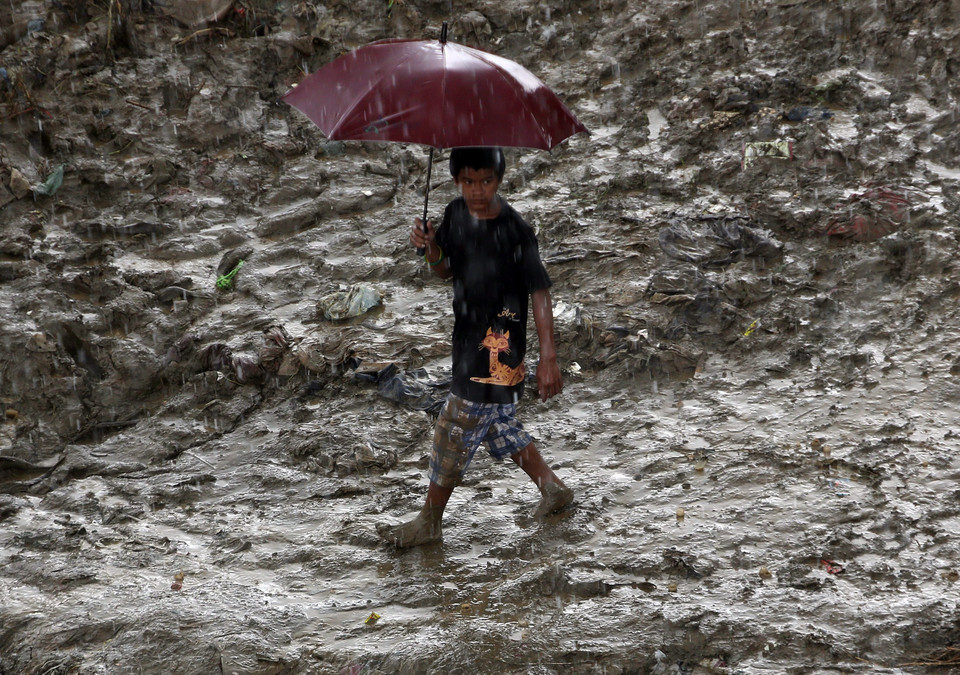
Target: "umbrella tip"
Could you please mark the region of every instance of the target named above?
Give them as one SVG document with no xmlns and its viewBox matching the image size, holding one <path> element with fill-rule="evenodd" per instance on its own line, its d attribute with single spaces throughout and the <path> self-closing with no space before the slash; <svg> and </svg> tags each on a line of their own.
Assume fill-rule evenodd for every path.
<svg viewBox="0 0 960 675">
<path fill-rule="evenodd" d="M 441 43 L 444 44 L 447 42 L 448 23 L 445 20 L 442 24 L 440 40 Z"/>
</svg>

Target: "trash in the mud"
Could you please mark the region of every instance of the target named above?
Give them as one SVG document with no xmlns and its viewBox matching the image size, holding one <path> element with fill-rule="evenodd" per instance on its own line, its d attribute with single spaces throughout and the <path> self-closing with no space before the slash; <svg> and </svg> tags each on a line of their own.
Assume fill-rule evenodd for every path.
<svg viewBox="0 0 960 675">
<path fill-rule="evenodd" d="M 836 575 L 841 573 L 844 571 L 844 567 L 832 560 L 825 559 L 821 559 L 820 563 L 825 569 L 827 573 Z"/>
<path fill-rule="evenodd" d="M 759 258 L 766 262 L 773 262 L 781 257 L 782 244 L 774 238 L 771 233 L 751 225 L 745 218 L 704 216 L 695 223 L 677 218 L 659 232 L 659 244 L 665 254 L 674 259 L 693 263 L 702 268 L 722 267 L 747 258 Z"/>
<path fill-rule="evenodd" d="M 767 567 L 760 567 L 758 574 L 762 579 L 770 579 L 773 575 Z"/>
<path fill-rule="evenodd" d="M 235 277 L 244 263 L 244 260 L 239 260 L 232 270 L 226 274 L 219 276 L 216 282 L 216 287 L 221 290 L 228 290 L 232 285 L 234 277 Z"/>
<path fill-rule="evenodd" d="M 798 106 L 784 113 L 784 118 L 790 121 L 801 121 L 809 119 L 820 120 L 832 118 L 834 114 L 825 108 L 816 108 L 808 106 Z"/>
<path fill-rule="evenodd" d="M 743 332 L 744 337 L 748 337 L 752 335 L 759 326 L 759 319 L 757 319 L 752 322 L 744 333 Z"/>
<path fill-rule="evenodd" d="M 171 585 L 171 589 L 177 591 L 181 590 L 185 576 L 183 572 L 178 572 L 174 577 L 174 581 Z"/>
<path fill-rule="evenodd" d="M 685 511 L 683 507 L 678 507 L 676 511 L 676 517 L 678 521 L 680 521 L 684 520 L 685 516 Z"/>
<path fill-rule="evenodd" d="M 675 582 L 669 582 L 667 586 L 668 591 L 672 593 L 676 593 L 678 590 L 678 584 Z"/>
<path fill-rule="evenodd" d="M 51 173 L 43 183 L 38 185 L 33 188 L 34 193 L 38 195 L 48 196 L 52 196 L 59 190 L 63 183 L 65 165 L 61 164 Z"/>
<path fill-rule="evenodd" d="M 353 374 L 356 379 L 365 380 L 377 383 L 378 392 L 384 397 L 411 409 L 424 411 L 434 414 L 438 414 L 443 404 L 450 386 L 450 379 L 434 382 L 424 380 L 426 375 L 425 371 L 404 372 L 393 362 L 375 371 L 359 369 Z"/>
<path fill-rule="evenodd" d="M 327 320 L 340 320 L 358 316 L 381 304 L 382 300 L 382 295 L 378 289 L 368 285 L 359 283 L 351 285 L 348 289 L 335 292 L 320 299 L 317 305 L 318 313 L 322 314 Z"/>
<path fill-rule="evenodd" d="M 843 202 L 834 207 L 833 214 L 823 228 L 823 232 L 828 236 L 862 242 L 872 242 L 897 230 L 909 221 L 909 209 L 910 201 L 905 192 L 884 186 L 877 186 L 851 195 Z"/>
<path fill-rule="evenodd" d="M 742 144 L 741 153 L 741 168 L 745 168 L 756 162 L 760 157 L 769 158 L 791 160 L 793 159 L 793 141 L 783 140 L 776 141 L 762 141 L 746 142 Z"/>
<path fill-rule="evenodd" d="M 365 619 L 364 623 L 367 625 L 372 626 L 376 624 L 382 616 L 375 612 L 371 612 L 371 614 Z"/>
</svg>

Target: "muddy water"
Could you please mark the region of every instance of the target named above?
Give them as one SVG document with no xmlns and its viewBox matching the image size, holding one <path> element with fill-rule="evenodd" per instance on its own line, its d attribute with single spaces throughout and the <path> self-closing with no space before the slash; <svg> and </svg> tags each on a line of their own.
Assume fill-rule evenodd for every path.
<svg viewBox="0 0 960 675">
<path fill-rule="evenodd" d="M 25 3 L 1 7 L 0 160 L 0 399 L 0 672 L 17 673 L 567 673 L 947 672 L 957 664 L 960 507 L 957 503 L 957 212 L 957 3 L 850 2 L 827 6 L 772 1 L 717 4 L 676 2 L 478 3 L 454 16 L 446 4 L 406 0 L 387 15 L 379 4 L 244 3 L 211 27 L 178 25 L 163 3 Z M 400 553 L 378 541 L 375 525 L 409 518 L 422 503 L 434 403 L 449 376 L 450 288 L 432 279 L 408 248 L 406 229 L 421 209 L 427 157 L 423 148 L 328 142 L 301 115 L 276 101 L 287 88 L 347 48 L 387 36 L 433 36 L 447 19 L 452 38 L 516 58 L 555 88 L 592 131 L 548 153 L 510 150 L 504 194 L 536 227 L 551 276 L 565 390 L 548 403 L 524 399 L 521 417 L 577 498 L 574 508 L 541 524 L 530 518 L 538 494 L 514 466 L 479 457 L 448 507 L 442 543 Z M 360 284 L 377 290 L 383 302 L 363 315 L 336 322 L 323 318 L 320 300 Z M 747 144 L 790 142 L 792 157 L 743 161 Z M 440 158 L 433 175 L 432 215 L 455 195 Z M 407 390 L 398 400 L 375 378 L 391 363 Z M 51 196 L 35 190 L 62 163 L 64 182 Z M 244 259 L 229 290 L 214 283 Z"/>
</svg>

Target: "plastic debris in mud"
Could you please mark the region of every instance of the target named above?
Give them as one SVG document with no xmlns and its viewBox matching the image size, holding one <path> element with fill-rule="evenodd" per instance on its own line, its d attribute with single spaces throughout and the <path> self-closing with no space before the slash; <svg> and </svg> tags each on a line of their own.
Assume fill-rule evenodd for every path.
<svg viewBox="0 0 960 675">
<path fill-rule="evenodd" d="M 329 320 L 340 320 L 358 316 L 381 304 L 383 295 L 374 287 L 364 284 L 355 284 L 344 290 L 338 291 L 323 297 L 318 301 L 317 308 L 319 313 Z"/>
<path fill-rule="evenodd" d="M 874 241 L 897 230 L 909 221 L 909 210 L 910 200 L 904 192 L 885 186 L 875 186 L 850 196 L 844 201 L 834 207 L 833 213 L 822 230 L 828 236 L 862 242 Z"/>
<path fill-rule="evenodd" d="M 701 269 L 720 268 L 745 259 L 757 259 L 763 266 L 777 261 L 782 257 L 783 245 L 767 230 L 752 225 L 745 219 L 734 216 L 705 216 L 693 221 L 681 218 L 672 219 L 668 225 L 661 229 L 658 236 L 660 248 L 671 259 L 692 263 Z"/>
<path fill-rule="evenodd" d="M 364 624 L 370 626 L 374 625 L 381 619 L 381 615 L 380 615 L 375 612 L 371 612 L 371 614 L 364 620 Z"/>
<path fill-rule="evenodd" d="M 43 183 L 38 185 L 33 188 L 33 192 L 38 195 L 47 196 L 53 196 L 59 190 L 63 183 L 65 166 L 61 164 L 49 175 Z"/>
<path fill-rule="evenodd" d="M 380 395 L 387 399 L 414 410 L 420 410 L 438 415 L 449 391 L 450 378 L 434 381 L 430 381 L 422 369 L 407 373 L 402 370 L 393 362 L 374 371 L 362 364 L 358 367 L 354 375 L 355 379 L 376 383 Z M 373 364 L 375 368 L 381 364 Z"/>
<path fill-rule="evenodd" d="M 772 574 L 768 568 L 762 565 L 758 571 L 758 575 L 763 579 L 768 579 L 772 578 Z"/>
<path fill-rule="evenodd" d="M 216 281 L 216 287 L 221 290 L 227 290 L 231 288 L 235 277 L 244 263 L 244 262 L 241 258 L 229 273 L 219 276 Z"/>
<path fill-rule="evenodd" d="M 793 145 L 792 141 L 786 140 L 777 140 L 773 141 L 763 141 L 747 142 L 742 144 L 741 153 L 741 168 L 746 168 L 762 157 L 769 158 L 791 160 L 793 159 Z"/>
<path fill-rule="evenodd" d="M 185 577 L 184 572 L 179 572 L 174 577 L 175 581 L 171 585 L 171 589 L 177 591 L 181 590 L 183 581 Z"/>
</svg>

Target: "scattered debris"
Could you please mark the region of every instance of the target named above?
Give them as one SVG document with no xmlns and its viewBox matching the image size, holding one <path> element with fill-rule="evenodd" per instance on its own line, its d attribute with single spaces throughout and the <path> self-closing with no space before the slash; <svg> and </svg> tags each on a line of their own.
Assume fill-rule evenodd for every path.
<svg viewBox="0 0 960 675">
<path fill-rule="evenodd" d="M 833 213 L 823 229 L 826 235 L 833 237 L 861 242 L 872 242 L 899 229 L 909 221 L 909 211 L 910 201 L 905 192 L 883 186 L 878 186 L 853 194 L 833 209 Z"/>
<path fill-rule="evenodd" d="M 328 320 L 341 320 L 361 315 L 382 303 L 382 295 L 379 290 L 367 284 L 357 283 L 344 290 L 338 291 L 321 298 L 317 305 L 318 313 Z"/>
<path fill-rule="evenodd" d="M 786 140 L 779 140 L 775 141 L 764 141 L 746 142 L 742 144 L 741 153 L 741 168 L 745 168 L 750 166 L 760 158 L 768 158 L 789 160 L 793 160 L 793 142 Z"/>
<path fill-rule="evenodd" d="M 52 196 L 59 190 L 63 183 L 65 166 L 61 164 L 51 173 L 43 183 L 34 187 L 33 192 L 38 195 L 48 196 Z"/>
</svg>

